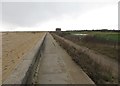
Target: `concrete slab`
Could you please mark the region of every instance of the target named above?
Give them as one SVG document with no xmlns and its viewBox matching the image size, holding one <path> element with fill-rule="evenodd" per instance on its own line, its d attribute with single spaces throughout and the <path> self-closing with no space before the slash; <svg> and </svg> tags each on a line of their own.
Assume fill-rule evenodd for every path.
<svg viewBox="0 0 120 86">
<path fill-rule="evenodd" d="M 82 70 L 78 65 L 73 62 L 71 58 L 65 51 L 65 50 L 60 47 L 49 33 L 48 33 L 45 40 L 45 48 L 43 54 L 43 58 L 42 56 L 41 60 L 38 73 L 38 78 L 37 83 L 40 84 L 94 84 L 94 83 Z"/>
<path fill-rule="evenodd" d="M 41 39 L 42 40 L 39 40 L 35 46 L 26 54 L 24 55 L 24 59 L 22 59 L 22 60 L 15 68 L 12 73 L 3 83 L 4 84 L 26 84 L 26 82 L 29 76 L 32 76 L 30 75 L 31 71 L 35 71 L 33 70 L 32 70 L 34 66 L 35 62 L 36 57 L 37 59 L 36 55 L 37 55 L 40 48 L 41 47 L 45 37 L 46 33 L 45 33 Z"/>
</svg>

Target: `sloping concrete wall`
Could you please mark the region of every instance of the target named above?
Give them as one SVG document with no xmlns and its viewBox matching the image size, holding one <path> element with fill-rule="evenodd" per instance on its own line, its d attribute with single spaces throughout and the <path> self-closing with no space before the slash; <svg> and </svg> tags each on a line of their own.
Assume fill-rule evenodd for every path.
<svg viewBox="0 0 120 86">
<path fill-rule="evenodd" d="M 16 67 L 12 73 L 3 83 L 4 84 L 24 84 L 28 83 L 31 84 L 32 82 L 31 83 L 32 79 L 30 78 L 32 78 L 34 74 L 34 70 L 36 67 L 34 66 L 37 66 L 37 62 L 39 62 L 39 60 L 41 53 L 41 49 L 43 45 L 46 35 L 46 32 L 40 41 L 38 41 L 38 42 L 32 50 L 31 48 L 31 51 L 24 56 L 24 60 L 23 58 L 22 60 Z"/>
</svg>

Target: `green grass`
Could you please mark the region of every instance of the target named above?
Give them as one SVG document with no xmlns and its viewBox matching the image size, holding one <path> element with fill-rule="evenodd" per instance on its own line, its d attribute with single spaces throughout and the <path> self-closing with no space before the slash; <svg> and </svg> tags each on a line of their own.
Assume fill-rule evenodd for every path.
<svg viewBox="0 0 120 86">
<path fill-rule="evenodd" d="M 120 38 L 120 34 L 116 32 L 64 32 L 60 34 L 59 35 L 61 36 L 72 41 L 77 44 L 81 46 L 84 46 L 92 50 L 94 50 L 94 51 L 107 56 L 110 58 L 115 59 L 113 60 L 118 60 L 118 53 L 120 45 L 120 39 L 117 38 Z M 86 36 L 80 36 L 82 35 L 78 36 L 72 35 L 70 34 L 89 34 Z"/>
<path fill-rule="evenodd" d="M 120 34 L 96 34 L 95 36 L 99 38 L 100 38 L 110 41 L 116 42 L 120 42 Z"/>
<path fill-rule="evenodd" d="M 78 49 L 77 49 L 73 46 L 69 45 L 68 43 L 61 39 L 56 36 L 57 35 L 52 34 L 54 38 L 59 44 L 59 45 L 65 49 L 67 53 L 71 56 L 73 61 L 74 61 L 82 68 L 85 73 L 86 71 L 86 73 L 95 83 L 96 84 L 102 84 L 111 83 L 109 84 L 115 83 L 117 82 L 117 78 L 112 75 L 111 70 L 112 69 L 101 66 L 101 64 L 99 64 L 91 59 L 91 58 L 82 51 Z"/>
<path fill-rule="evenodd" d="M 71 34 L 84 34 L 93 35 L 101 39 L 102 39 L 115 42 L 120 42 L 120 33 L 116 32 L 95 32 L 91 31 L 93 32 L 68 32 Z"/>
</svg>

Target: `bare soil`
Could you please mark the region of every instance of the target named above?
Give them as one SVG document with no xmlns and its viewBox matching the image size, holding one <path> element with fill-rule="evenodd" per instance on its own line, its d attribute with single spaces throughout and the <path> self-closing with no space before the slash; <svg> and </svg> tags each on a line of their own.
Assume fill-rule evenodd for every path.
<svg viewBox="0 0 120 86">
<path fill-rule="evenodd" d="M 21 60 L 22 58 L 23 60 L 23 56 L 29 52 L 29 50 L 31 50 L 37 42 L 39 40 L 40 40 L 44 33 L 42 32 L 33 32 L 35 33 L 31 32 L 6 32 L 2 33 L 2 80 L 4 81 L 12 72 L 12 71 L 15 67 Z"/>
</svg>

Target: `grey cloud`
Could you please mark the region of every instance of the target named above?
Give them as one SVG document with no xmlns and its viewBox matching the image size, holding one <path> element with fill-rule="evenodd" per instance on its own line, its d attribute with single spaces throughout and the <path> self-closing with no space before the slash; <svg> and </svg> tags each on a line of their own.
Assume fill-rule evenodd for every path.
<svg viewBox="0 0 120 86">
<path fill-rule="evenodd" d="M 0 1 L 0 26 L 2 22 L 2 3 Z"/>
<path fill-rule="evenodd" d="M 2 21 L 3 23 L 7 23 L 14 24 L 20 26 L 32 26 L 39 22 L 41 22 L 41 23 L 45 21 L 49 20 L 53 18 L 57 18 L 62 16 L 63 15 L 76 15 L 76 14 L 84 12 L 86 10 L 88 10 L 92 8 L 103 6 L 103 4 L 97 4 L 91 3 L 93 4 L 86 3 L 70 2 L 2 2 Z"/>
</svg>

